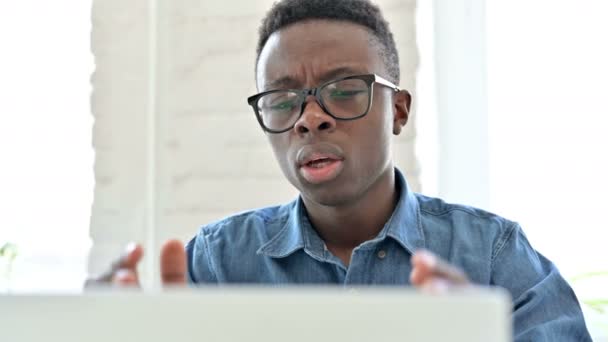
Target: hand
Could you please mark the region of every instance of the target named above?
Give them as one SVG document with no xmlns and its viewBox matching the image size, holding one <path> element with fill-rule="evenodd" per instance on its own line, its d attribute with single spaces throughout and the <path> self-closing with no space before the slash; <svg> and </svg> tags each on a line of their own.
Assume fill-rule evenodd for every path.
<svg viewBox="0 0 608 342">
<path fill-rule="evenodd" d="M 85 283 L 85 288 L 100 286 L 112 285 L 118 287 L 140 287 L 139 278 L 137 272 L 137 265 L 143 257 L 143 249 L 141 245 L 135 244 L 130 244 L 126 249 L 123 255 L 113 262 L 109 270 L 104 273 L 100 276 L 88 279 Z M 161 279 L 164 286 L 186 285 L 187 259 L 184 246 L 179 240 L 169 240 L 163 244 L 161 251 L 160 262 Z"/>
<path fill-rule="evenodd" d="M 452 289 L 472 286 L 464 272 L 458 268 L 451 265 L 429 251 L 425 250 L 419 250 L 413 256 L 411 260 L 413 268 L 410 277 L 410 282 L 416 287 L 426 292 L 433 293 L 444 293 Z"/>
</svg>

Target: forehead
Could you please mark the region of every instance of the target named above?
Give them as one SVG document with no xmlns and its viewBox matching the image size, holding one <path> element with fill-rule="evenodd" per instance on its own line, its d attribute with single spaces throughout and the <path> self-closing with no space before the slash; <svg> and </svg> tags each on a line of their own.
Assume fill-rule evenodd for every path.
<svg viewBox="0 0 608 342">
<path fill-rule="evenodd" d="M 342 76 L 331 72 L 338 70 L 342 70 L 337 74 L 369 73 L 383 74 L 385 70 L 380 55 L 380 47 L 369 30 L 363 26 L 343 21 L 319 20 L 310 20 L 288 26 L 272 34 L 262 50 L 259 58 L 256 78 L 259 88 L 265 90 L 276 85 L 277 80 L 289 80 L 292 86 L 312 86 L 328 80 L 327 77 L 333 77 Z"/>
</svg>

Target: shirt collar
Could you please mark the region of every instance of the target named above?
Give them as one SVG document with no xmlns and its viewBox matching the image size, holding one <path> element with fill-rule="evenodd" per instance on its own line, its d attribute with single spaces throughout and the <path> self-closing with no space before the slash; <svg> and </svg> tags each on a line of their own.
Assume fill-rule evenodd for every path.
<svg viewBox="0 0 608 342">
<path fill-rule="evenodd" d="M 313 228 L 307 216 L 302 199 L 299 197 L 293 202 L 289 204 L 290 209 L 289 218 L 276 235 L 258 249 L 257 253 L 276 258 L 287 257 L 299 249 L 303 249 L 313 258 L 323 260 L 327 259 L 327 251 L 323 242 Z M 407 182 L 401 172 L 395 168 L 396 183 L 400 193 L 399 200 L 393 213 L 375 240 L 382 240 L 389 237 L 395 240 L 412 255 L 418 248 L 423 248 L 425 244 L 420 215 L 419 205 L 414 193 L 410 190 Z"/>
</svg>

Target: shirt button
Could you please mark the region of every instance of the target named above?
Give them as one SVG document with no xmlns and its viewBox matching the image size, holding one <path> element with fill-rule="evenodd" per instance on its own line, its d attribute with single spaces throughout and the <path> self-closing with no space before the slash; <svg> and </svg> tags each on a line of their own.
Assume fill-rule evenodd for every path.
<svg viewBox="0 0 608 342">
<path fill-rule="evenodd" d="M 386 256 L 386 252 L 384 250 L 380 250 L 377 254 L 378 258 L 380 259 L 384 259 Z"/>
</svg>

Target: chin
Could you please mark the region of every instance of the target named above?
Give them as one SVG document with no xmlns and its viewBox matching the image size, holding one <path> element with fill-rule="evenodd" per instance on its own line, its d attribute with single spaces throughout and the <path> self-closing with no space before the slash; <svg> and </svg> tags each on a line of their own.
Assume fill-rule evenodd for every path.
<svg viewBox="0 0 608 342">
<path fill-rule="evenodd" d="M 295 171 L 289 178 L 290 183 L 295 187 L 306 200 L 316 203 L 320 205 L 334 207 L 346 205 L 355 201 L 360 197 L 362 192 L 360 188 L 363 185 L 356 182 L 345 182 L 343 177 L 339 177 L 345 175 L 340 175 L 336 178 L 330 181 L 319 184 L 313 184 L 309 183 L 298 174 Z"/>
<path fill-rule="evenodd" d="M 321 205 L 326 206 L 341 206 L 350 203 L 357 197 L 354 191 L 350 191 L 346 189 L 342 188 L 337 189 L 329 186 L 325 187 L 322 186 L 314 189 L 300 189 L 301 195 L 309 200 Z"/>
</svg>

